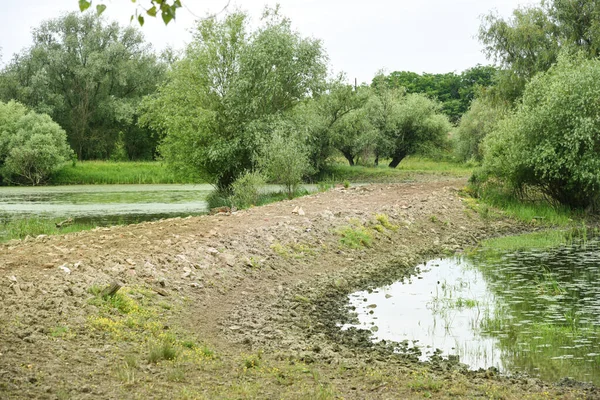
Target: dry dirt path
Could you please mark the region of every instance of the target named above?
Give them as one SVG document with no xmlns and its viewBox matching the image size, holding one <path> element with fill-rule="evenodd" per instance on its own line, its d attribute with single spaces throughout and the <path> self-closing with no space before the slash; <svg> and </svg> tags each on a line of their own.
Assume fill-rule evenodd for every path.
<svg viewBox="0 0 600 400">
<path fill-rule="evenodd" d="M 420 260 L 457 251 L 485 237 L 519 231 L 511 221 L 481 219 L 457 194 L 466 181 L 458 179 L 430 182 L 343 188 L 226 215 L 203 216 L 100 229 L 63 236 L 34 238 L 0 245 L 0 398 L 96 399 L 149 398 L 299 398 L 451 398 L 598 398 L 597 390 L 579 385 L 557 387 L 537 380 L 500 377 L 492 371 L 470 372 L 450 362 L 418 363 L 411 354 L 395 355 L 386 346 L 370 344 L 363 332 L 341 334 L 335 327 L 345 317 L 342 305 L 346 294 L 370 284 L 391 281 L 411 273 Z M 362 233 L 372 237 L 372 243 L 352 248 L 340 243 L 344 228 L 347 234 Z M 115 297 L 104 299 L 97 292 L 115 280 L 125 284 Z"/>
</svg>

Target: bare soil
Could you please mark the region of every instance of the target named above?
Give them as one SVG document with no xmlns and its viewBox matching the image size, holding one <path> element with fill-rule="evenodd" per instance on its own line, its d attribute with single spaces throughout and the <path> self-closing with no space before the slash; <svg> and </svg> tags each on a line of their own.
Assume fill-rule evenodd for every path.
<svg viewBox="0 0 600 400">
<path fill-rule="evenodd" d="M 391 281 L 413 273 L 419 261 L 471 247 L 484 237 L 513 233 L 525 229 L 511 220 L 481 218 L 458 194 L 465 180 L 447 180 L 344 188 L 228 214 L 172 219 L 59 236 L 31 238 L 0 245 L 0 399 L 18 399 L 178 399 L 213 398 L 302 399 L 505 398 L 600 398 L 598 389 L 566 380 L 557 385 L 531 378 L 501 376 L 493 370 L 470 371 L 461 364 L 441 359 L 422 364 L 411 352 L 397 353 L 390 344 L 372 344 L 364 331 L 341 332 L 336 326 L 349 318 L 343 306 L 346 296 L 353 291 Z M 343 232 L 366 232 L 374 241 L 353 248 L 341 242 Z M 98 292 L 116 280 L 124 284 L 115 297 L 103 298 Z"/>
</svg>

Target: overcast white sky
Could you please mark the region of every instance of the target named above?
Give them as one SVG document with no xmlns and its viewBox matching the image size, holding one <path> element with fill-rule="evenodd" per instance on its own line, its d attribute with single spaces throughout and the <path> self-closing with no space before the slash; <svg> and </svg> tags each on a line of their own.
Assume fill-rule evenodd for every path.
<svg viewBox="0 0 600 400">
<path fill-rule="evenodd" d="M 278 0 L 232 0 L 230 8 L 239 7 L 250 12 L 256 20 L 266 4 L 273 5 L 278 2 L 284 15 L 289 16 L 295 28 L 305 35 L 322 39 L 330 58 L 332 71 L 345 71 L 350 79 L 358 78 L 359 82 L 370 82 L 375 73 L 382 68 L 388 71 L 405 70 L 421 73 L 460 72 L 477 64 L 488 64 L 475 37 L 480 23 L 480 16 L 494 10 L 504 16 L 509 16 L 512 10 L 519 6 L 540 3 L 535 0 Z M 0 10 L 0 46 L 4 63 L 10 60 L 12 54 L 31 44 L 31 29 L 39 25 L 41 21 L 59 16 L 63 12 L 78 10 L 78 0 L 30 0 L 10 1 L 0 0 L 3 4 Z M 186 7 L 178 11 L 177 20 L 165 27 L 160 19 L 147 18 L 142 31 L 155 48 L 160 50 L 168 45 L 182 49 L 190 39 L 195 17 L 220 11 L 228 0 L 181 0 Z M 127 25 L 136 5 L 127 0 L 103 0 L 107 6 L 106 17 Z M 142 5 L 148 4 L 149 0 L 137 0 Z"/>
</svg>

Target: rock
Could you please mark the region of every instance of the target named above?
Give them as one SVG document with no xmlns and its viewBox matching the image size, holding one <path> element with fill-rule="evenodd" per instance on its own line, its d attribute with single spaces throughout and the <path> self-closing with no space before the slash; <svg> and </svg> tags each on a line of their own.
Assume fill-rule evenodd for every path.
<svg viewBox="0 0 600 400">
<path fill-rule="evenodd" d="M 64 272 L 68 275 L 72 272 L 71 271 L 67 266 L 67 264 L 64 264 L 58 267 L 58 269 L 62 270 Z"/>
<path fill-rule="evenodd" d="M 292 214 L 296 214 L 296 216 L 299 212 L 299 207 L 297 206 L 292 210 Z"/>
<path fill-rule="evenodd" d="M 19 285 L 15 283 L 15 284 L 12 285 L 12 288 L 16 295 L 20 297 L 21 295 L 22 297 L 22 292 Z"/>
</svg>

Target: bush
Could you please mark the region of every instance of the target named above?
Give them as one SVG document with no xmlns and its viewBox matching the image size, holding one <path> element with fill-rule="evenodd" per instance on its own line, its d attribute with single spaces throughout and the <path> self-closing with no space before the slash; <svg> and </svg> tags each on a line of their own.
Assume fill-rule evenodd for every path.
<svg viewBox="0 0 600 400">
<path fill-rule="evenodd" d="M 53 171 L 57 169 L 72 156 L 73 152 L 68 145 L 65 131 L 46 114 L 38 114 L 32 111 L 26 112 L 25 107 L 13 102 L 7 103 L 0 103 L 0 172 L 5 182 L 16 182 L 37 185 L 45 182 Z"/>
<path fill-rule="evenodd" d="M 597 208 L 600 204 L 600 101 L 600 61 L 593 60 L 573 59 L 561 56 L 559 62 L 547 72 L 536 76 L 526 87 L 522 103 L 516 112 L 500 123 L 499 128 L 486 137 L 483 168 L 478 175 L 478 182 L 497 182 L 519 193 L 523 193 L 532 188 L 540 191 L 555 202 L 575 208 Z"/>
<path fill-rule="evenodd" d="M 264 177 L 258 171 L 250 172 L 247 171 L 232 184 L 232 192 L 231 201 L 232 205 L 238 208 L 246 208 L 257 204 L 260 198 L 260 192 L 261 188 L 265 183 Z"/>
<path fill-rule="evenodd" d="M 289 198 L 292 198 L 298 187 L 302 182 L 302 177 L 309 172 L 310 168 L 308 153 L 299 140 L 290 135 L 286 138 L 280 134 L 275 134 L 269 143 L 265 146 L 262 157 L 259 161 L 259 163 L 269 179 L 274 183 L 278 183 L 284 185 Z"/>
</svg>

